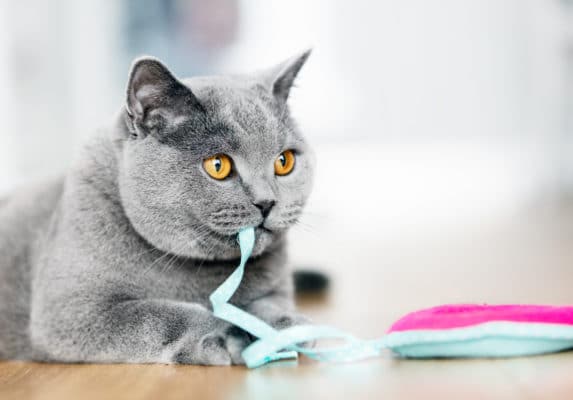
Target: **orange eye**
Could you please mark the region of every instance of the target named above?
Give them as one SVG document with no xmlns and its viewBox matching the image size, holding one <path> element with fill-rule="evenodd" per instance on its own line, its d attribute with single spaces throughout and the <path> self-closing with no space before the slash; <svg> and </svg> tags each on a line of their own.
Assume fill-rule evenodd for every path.
<svg viewBox="0 0 573 400">
<path fill-rule="evenodd" d="M 291 150 L 286 150 L 279 155 L 275 161 L 274 166 L 275 174 L 281 176 L 287 175 L 294 169 L 295 161 L 295 153 Z"/>
<path fill-rule="evenodd" d="M 203 160 L 203 166 L 205 170 L 211 177 L 215 179 L 220 180 L 227 178 L 230 174 L 232 170 L 232 163 L 231 158 L 224 154 L 218 154 Z"/>
</svg>

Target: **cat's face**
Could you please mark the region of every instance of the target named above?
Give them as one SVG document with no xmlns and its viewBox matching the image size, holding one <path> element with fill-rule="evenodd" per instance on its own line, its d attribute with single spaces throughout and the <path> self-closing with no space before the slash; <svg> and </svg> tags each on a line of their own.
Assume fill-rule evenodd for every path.
<svg viewBox="0 0 573 400">
<path fill-rule="evenodd" d="M 281 240 L 286 230 L 297 222 L 312 187 L 313 155 L 291 119 L 286 106 L 288 92 L 297 73 L 309 54 L 305 53 L 264 74 L 256 76 L 196 78 L 183 81 L 176 80 L 162 64 L 155 60 L 143 59 L 135 63 L 130 77 L 120 167 L 120 191 L 125 210 L 133 226 L 143 238 L 160 249 L 183 256 L 210 259 L 229 259 L 239 257 L 236 234 L 242 227 L 255 226 L 257 239 L 254 254 L 259 254 Z"/>
</svg>

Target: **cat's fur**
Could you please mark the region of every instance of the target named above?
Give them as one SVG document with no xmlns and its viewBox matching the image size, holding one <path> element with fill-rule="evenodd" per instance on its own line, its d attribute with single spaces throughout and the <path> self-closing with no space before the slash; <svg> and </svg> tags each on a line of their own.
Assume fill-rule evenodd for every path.
<svg viewBox="0 0 573 400">
<path fill-rule="evenodd" d="M 229 275 L 238 262 L 239 252 L 235 234 L 244 226 L 258 226 L 254 256 L 247 264 L 245 277 L 232 302 L 278 327 L 288 326 L 303 320 L 293 309 L 291 274 L 286 267 L 285 232 L 296 222 L 312 187 L 313 155 L 289 115 L 286 103 L 293 81 L 310 53 L 306 52 L 266 71 L 252 75 L 205 77 L 177 80 L 161 62 L 148 57 L 134 61 L 129 77 L 126 103 L 110 128 L 101 130 L 87 144 L 65 178 L 16 192 L 0 203 L 0 357 L 71 362 L 119 362 L 223 364 L 241 363 L 240 352 L 252 339 L 245 333 L 212 316 L 207 296 Z M 220 182 L 208 176 L 201 164 L 205 158 L 223 152 L 233 159 L 235 173 Z M 294 149 L 297 158 L 294 171 L 287 176 L 275 176 L 273 167 L 276 157 L 286 149 Z M 261 209 L 272 207 L 267 217 Z"/>
</svg>

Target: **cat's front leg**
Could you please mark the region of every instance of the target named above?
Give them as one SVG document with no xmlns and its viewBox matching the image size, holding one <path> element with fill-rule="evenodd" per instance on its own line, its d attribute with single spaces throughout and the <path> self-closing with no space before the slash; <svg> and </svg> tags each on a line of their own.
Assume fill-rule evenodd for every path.
<svg viewBox="0 0 573 400">
<path fill-rule="evenodd" d="M 287 297 L 272 294 L 258 299 L 249 304 L 246 309 L 249 312 L 263 320 L 273 327 L 279 330 L 298 325 L 309 324 L 311 323 L 310 319 L 295 311 L 293 302 Z"/>
<path fill-rule="evenodd" d="M 247 308 L 247 311 L 263 320 L 276 329 L 280 330 L 295 326 L 312 324 L 311 320 L 307 317 L 295 311 L 294 303 L 289 296 L 277 295 L 273 294 L 253 301 Z M 314 348 L 317 342 L 313 340 L 302 343 L 298 343 L 299 347 Z"/>
<path fill-rule="evenodd" d="M 241 352 L 250 342 L 250 338 L 246 333 L 231 325 L 214 317 L 210 311 L 199 304 L 157 299 L 120 301 L 107 307 L 85 307 L 73 313 L 76 319 L 71 320 L 64 314 L 55 313 L 51 315 L 35 316 L 31 326 L 33 340 L 50 361 L 91 362 L 171 363 L 211 365 L 226 365 L 242 363 Z M 67 309 L 66 314 L 70 315 L 72 310 Z"/>
</svg>

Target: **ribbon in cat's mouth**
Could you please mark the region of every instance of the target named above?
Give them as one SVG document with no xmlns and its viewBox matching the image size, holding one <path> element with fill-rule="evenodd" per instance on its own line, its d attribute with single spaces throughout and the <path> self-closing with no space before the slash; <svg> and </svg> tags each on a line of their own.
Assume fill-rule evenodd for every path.
<svg viewBox="0 0 573 400">
<path fill-rule="evenodd" d="M 255 242 L 255 230 L 252 226 L 241 230 L 238 235 L 238 239 L 241 251 L 241 260 L 239 265 L 233 273 L 211 294 L 210 298 L 215 316 L 235 325 L 259 339 L 244 350 L 242 354 L 244 361 L 249 368 L 254 368 L 272 361 L 288 358 L 296 358 L 298 352 L 314 359 L 328 361 L 348 361 L 377 356 L 385 346 L 382 340 L 365 341 L 331 327 L 325 326 L 304 325 L 296 326 L 279 331 L 270 326 L 265 322 L 229 303 L 229 301 L 239 286 L 243 277 L 246 263 L 253 250 Z M 319 339 L 344 339 L 347 343 L 341 346 L 317 349 L 303 348 L 297 345 L 299 344 Z"/>
</svg>

